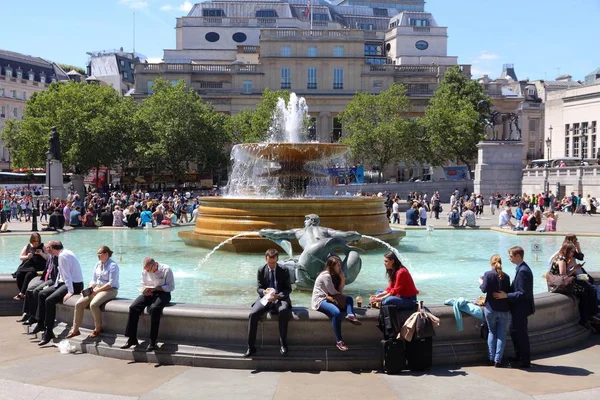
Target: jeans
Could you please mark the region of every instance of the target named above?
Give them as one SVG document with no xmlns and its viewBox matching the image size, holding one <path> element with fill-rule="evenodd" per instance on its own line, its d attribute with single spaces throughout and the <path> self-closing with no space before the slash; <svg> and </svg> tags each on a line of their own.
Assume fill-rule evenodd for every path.
<svg viewBox="0 0 600 400">
<path fill-rule="evenodd" d="M 400 218 L 398 213 L 394 213 L 392 214 L 393 216 L 393 222 L 391 223 L 395 224 L 399 224 L 400 222 Z"/>
<path fill-rule="evenodd" d="M 341 328 L 342 321 L 345 315 L 354 315 L 353 302 L 353 298 L 347 295 L 346 304 L 346 311 L 344 312 L 339 309 L 335 304 L 324 301 L 321 303 L 317 311 L 321 312 L 328 316 L 331 320 L 336 341 L 343 341 L 342 337 Z"/>
<path fill-rule="evenodd" d="M 388 296 L 382 301 L 382 305 L 393 305 L 403 310 L 414 310 L 415 305 L 417 301 L 417 296 L 407 297 Z M 384 292 L 381 289 L 376 291 L 376 295 Z"/>
<path fill-rule="evenodd" d="M 422 226 L 426 226 L 426 224 L 427 218 L 420 218 L 420 225 Z"/>
<path fill-rule="evenodd" d="M 488 340 L 488 359 L 497 363 L 502 363 L 503 354 L 505 349 L 507 336 L 512 317 L 509 311 L 504 312 L 498 311 L 491 311 L 486 308 L 484 310 L 484 316 L 487 323 L 489 331 Z"/>
</svg>

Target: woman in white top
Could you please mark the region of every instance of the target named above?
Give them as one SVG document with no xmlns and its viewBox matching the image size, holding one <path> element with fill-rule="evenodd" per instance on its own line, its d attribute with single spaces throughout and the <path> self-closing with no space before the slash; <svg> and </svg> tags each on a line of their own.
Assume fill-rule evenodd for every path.
<svg viewBox="0 0 600 400">
<path fill-rule="evenodd" d="M 335 256 L 330 256 L 327 260 L 325 266 L 324 271 L 320 273 L 315 282 L 312 295 L 312 308 L 325 314 L 331 319 L 337 347 L 340 351 L 345 351 L 349 349 L 343 342 L 341 331 L 341 325 L 344 314 L 346 319 L 355 325 L 361 325 L 354 313 L 353 304 L 353 298 L 342 294 L 345 284 L 345 277 L 341 269 L 341 261 L 339 257 Z"/>
<path fill-rule="evenodd" d="M 121 207 L 117 205 L 114 210 L 113 213 L 113 226 L 118 227 L 123 227 L 124 223 L 125 217 L 122 210 L 121 211 Z"/>
</svg>

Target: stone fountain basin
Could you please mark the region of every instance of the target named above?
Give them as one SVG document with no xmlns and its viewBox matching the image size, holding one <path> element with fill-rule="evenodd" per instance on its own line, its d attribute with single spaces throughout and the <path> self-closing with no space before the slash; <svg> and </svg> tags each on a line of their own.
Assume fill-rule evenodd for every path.
<svg viewBox="0 0 600 400">
<path fill-rule="evenodd" d="M 308 162 L 319 161 L 326 161 L 344 156 L 349 150 L 349 146 L 336 143 L 309 143 L 257 143 L 241 144 L 234 146 L 254 158 L 277 161 L 275 162 L 291 162 L 295 164 L 304 164 Z"/>
<path fill-rule="evenodd" d="M 384 204 L 385 199 L 380 197 L 355 197 L 337 196 L 335 197 L 276 199 L 263 198 L 211 197 L 202 197 L 194 230 L 177 233 L 187 245 L 204 247 L 211 249 L 223 241 L 243 232 L 256 232 L 264 228 L 271 228 L 285 230 L 304 227 L 305 214 L 316 214 L 320 216 L 322 226 L 342 231 L 357 231 L 362 234 L 375 237 L 395 247 L 406 232 L 399 230 L 391 230 Z M 269 240 L 261 238 L 256 234 L 236 238 L 223 246 L 222 250 L 236 252 L 263 252 L 269 248 L 278 247 Z M 358 245 L 365 248 L 374 248 L 382 245 L 371 240 L 363 239 Z M 293 243 L 295 251 L 301 250 L 294 239 Z"/>
<path fill-rule="evenodd" d="M 293 318 L 290 322 L 288 342 L 290 351 L 288 357 L 281 357 L 278 352 L 277 316 L 268 316 L 259 323 L 256 346 L 260 349 L 257 356 L 249 360 L 242 357 L 246 347 L 249 304 L 237 307 L 190 304 L 172 304 L 164 309 L 158 341 L 165 344 L 162 349 L 154 353 L 118 349 L 127 340 L 123 336 L 131 300 L 117 299 L 106 304 L 103 313 L 103 333 L 99 340 L 85 339 L 94 327 L 89 310 L 85 312 L 81 336 L 70 340 L 80 351 L 115 358 L 165 364 L 246 369 L 277 370 L 370 370 L 382 368 L 381 344 L 382 334 L 376 327 L 378 310 L 359 308 L 356 312 L 364 325 L 356 326 L 343 322 L 344 340 L 351 350 L 342 353 L 336 349 L 330 321 L 322 313 L 301 307 L 293 307 Z M 576 304 L 566 296 L 548 293 L 535 295 L 536 313 L 528 319 L 532 354 L 536 355 L 573 346 L 586 338 L 590 333 L 578 324 L 579 316 Z M 464 330 L 457 332 L 452 306 L 425 304 L 441 321 L 433 341 L 433 365 L 462 365 L 483 362 L 487 359 L 487 344 L 480 336 L 479 320 L 463 314 Z M 20 315 L 20 302 L 13 301 L 15 282 L 11 275 L 0 275 L 0 315 Z M 57 306 L 57 326 L 54 331 L 56 335 L 66 335 L 72 322 L 74 306 L 79 296 L 73 296 L 66 304 Z M 141 316 L 139 328 L 139 339 L 148 338 L 149 329 L 149 315 Z M 507 356 L 512 355 L 512 343 L 507 343 Z"/>
</svg>

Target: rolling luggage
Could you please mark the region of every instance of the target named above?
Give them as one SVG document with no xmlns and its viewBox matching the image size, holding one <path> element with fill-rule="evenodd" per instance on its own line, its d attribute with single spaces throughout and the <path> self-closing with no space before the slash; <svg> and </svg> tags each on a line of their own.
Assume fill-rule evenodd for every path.
<svg viewBox="0 0 600 400">
<path fill-rule="evenodd" d="M 383 368 L 387 374 L 397 374 L 401 372 L 406 369 L 405 346 L 405 342 L 402 340 L 395 341 L 397 340 L 389 339 L 391 340 L 382 340 L 383 358 Z"/>
<path fill-rule="evenodd" d="M 423 371 L 430 368 L 432 365 L 432 337 L 422 338 L 418 338 L 414 337 L 410 342 L 405 342 L 406 349 L 405 350 L 405 355 L 407 367 L 410 371 Z"/>
<path fill-rule="evenodd" d="M 393 305 L 386 305 L 381 307 L 379 312 L 378 327 L 382 332 L 385 340 L 392 339 L 396 339 L 397 335 L 401 332 L 402 327 L 407 319 L 417 310 L 417 304 L 413 310 L 402 310 Z"/>
</svg>

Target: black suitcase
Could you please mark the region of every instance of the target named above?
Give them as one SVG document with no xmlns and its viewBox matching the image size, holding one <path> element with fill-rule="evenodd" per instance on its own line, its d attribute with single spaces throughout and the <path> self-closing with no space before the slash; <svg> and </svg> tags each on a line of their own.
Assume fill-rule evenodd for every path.
<svg viewBox="0 0 600 400">
<path fill-rule="evenodd" d="M 406 369 L 405 345 L 403 340 L 391 340 L 382 340 L 383 358 L 383 368 L 387 374 L 396 374 L 401 372 Z"/>
<path fill-rule="evenodd" d="M 405 355 L 407 367 L 410 371 L 423 371 L 430 368 L 432 365 L 432 345 L 433 339 L 431 337 L 419 339 L 415 338 L 411 341 L 406 343 Z"/>
</svg>

